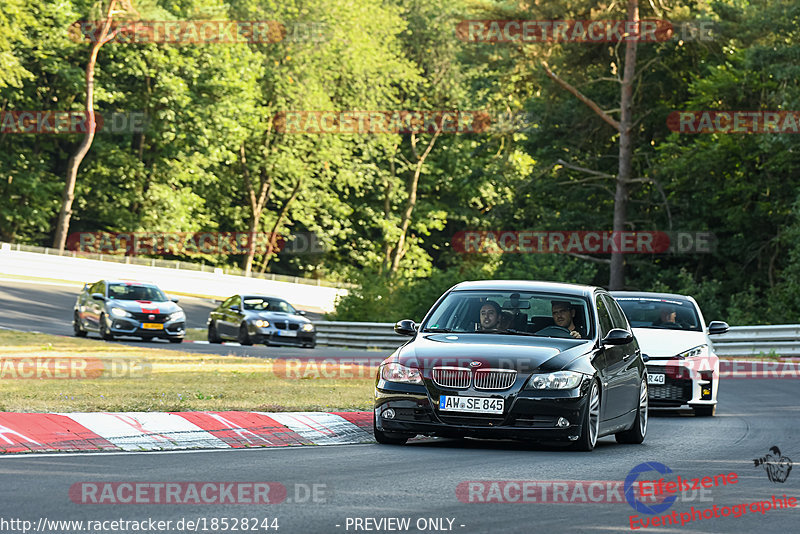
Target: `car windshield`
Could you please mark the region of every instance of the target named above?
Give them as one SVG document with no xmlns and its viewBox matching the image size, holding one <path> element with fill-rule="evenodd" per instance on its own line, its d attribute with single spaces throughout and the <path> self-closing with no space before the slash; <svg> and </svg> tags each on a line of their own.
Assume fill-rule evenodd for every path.
<svg viewBox="0 0 800 534">
<path fill-rule="evenodd" d="M 623 309 L 632 327 L 637 328 L 668 329 L 675 330 L 702 331 L 702 327 L 694 304 L 687 300 L 669 298 L 625 296 L 627 297 L 614 297 Z"/>
<path fill-rule="evenodd" d="M 158 287 L 134 284 L 120 283 L 116 283 L 108 285 L 108 298 L 116 300 L 134 300 L 164 302 L 168 300 L 165 295 Z"/>
<path fill-rule="evenodd" d="M 423 326 L 423 332 L 494 333 L 523 336 L 570 337 L 569 332 L 563 327 L 557 326 L 554 317 L 554 311 L 565 314 L 572 319 L 572 326 L 582 333 L 584 339 L 593 337 L 593 322 L 589 313 L 590 308 L 586 300 L 572 295 L 523 291 L 509 291 L 491 290 L 487 291 L 465 290 L 451 292 L 436 308 Z"/>
<path fill-rule="evenodd" d="M 261 311 L 282 312 L 292 314 L 296 313 L 295 309 L 287 302 L 281 299 L 260 297 L 244 297 L 243 302 L 243 306 L 245 310 Z"/>
</svg>

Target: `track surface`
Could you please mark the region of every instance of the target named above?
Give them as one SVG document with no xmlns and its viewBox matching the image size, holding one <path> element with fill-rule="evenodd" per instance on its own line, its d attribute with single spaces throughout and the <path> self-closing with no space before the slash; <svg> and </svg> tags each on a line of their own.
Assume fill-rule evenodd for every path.
<svg viewBox="0 0 800 534">
<path fill-rule="evenodd" d="M 763 468 L 755 467 L 753 459 L 763 456 L 776 444 L 785 456 L 800 461 L 800 380 L 727 380 L 720 388 L 718 416 L 711 418 L 699 418 L 676 412 L 653 414 L 644 445 L 618 445 L 611 437 L 602 438 L 592 454 L 504 442 L 436 440 L 419 441 L 402 447 L 371 445 L 288 448 L 210 452 L 12 456 L 0 458 L 0 502 L 2 519 L 23 519 L 36 522 L 40 519 L 155 520 L 206 519 L 209 533 L 212 518 L 277 517 L 282 533 L 366 532 L 347 526 L 347 518 L 411 517 L 410 532 L 440 532 L 449 530 L 417 530 L 415 522 L 421 518 L 453 518 L 452 531 L 464 533 L 630 531 L 629 516 L 637 513 L 626 503 L 493 504 L 460 502 L 455 489 L 463 481 L 488 480 L 624 480 L 631 469 L 644 461 L 662 462 L 682 477 L 695 478 L 736 471 L 738 484 L 711 490 L 702 501 L 700 496 L 676 502 L 668 512 L 735 505 L 778 496 L 800 497 L 800 471 L 796 467 L 784 483 L 771 482 Z M 89 505 L 72 503 L 67 492 L 73 483 L 95 481 L 107 482 L 258 481 L 279 482 L 288 488 L 290 502 L 272 505 Z M 0 325 L 67 334 L 71 293 L 39 286 L 17 289 L 0 287 L 4 308 L 0 313 Z M 743 517 L 712 518 L 668 529 L 674 532 L 795 532 L 800 508 L 762 513 L 748 511 Z M 324 484 L 324 497 L 318 502 L 295 502 L 295 484 Z M 25 309 L 20 302 L 38 301 L 51 312 L 52 320 L 37 319 L 42 307 Z M 643 531 L 664 532 L 665 528 L 652 527 Z M 197 309 L 187 306 L 189 313 L 203 310 L 199 303 Z"/>
</svg>

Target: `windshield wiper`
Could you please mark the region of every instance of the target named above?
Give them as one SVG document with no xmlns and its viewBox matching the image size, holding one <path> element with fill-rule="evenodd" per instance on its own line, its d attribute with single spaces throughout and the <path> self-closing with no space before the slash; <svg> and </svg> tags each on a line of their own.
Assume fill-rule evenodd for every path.
<svg viewBox="0 0 800 534">
<path fill-rule="evenodd" d="M 508 329 L 503 331 L 499 331 L 496 333 L 504 334 L 521 335 L 525 336 L 542 337 L 534 333 L 516 330 L 514 329 Z"/>
<path fill-rule="evenodd" d="M 450 329 L 446 328 L 427 328 L 422 331 L 425 333 L 453 333 L 454 331 Z"/>
</svg>

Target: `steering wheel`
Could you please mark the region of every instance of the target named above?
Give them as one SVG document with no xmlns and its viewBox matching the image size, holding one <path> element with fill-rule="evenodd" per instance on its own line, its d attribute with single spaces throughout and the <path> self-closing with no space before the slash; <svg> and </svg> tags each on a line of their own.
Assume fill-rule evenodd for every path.
<svg viewBox="0 0 800 534">
<path fill-rule="evenodd" d="M 553 325 L 544 328 L 536 332 L 536 335 L 540 335 L 552 337 L 562 337 L 571 338 L 572 336 L 569 329 L 560 326 Z"/>
</svg>

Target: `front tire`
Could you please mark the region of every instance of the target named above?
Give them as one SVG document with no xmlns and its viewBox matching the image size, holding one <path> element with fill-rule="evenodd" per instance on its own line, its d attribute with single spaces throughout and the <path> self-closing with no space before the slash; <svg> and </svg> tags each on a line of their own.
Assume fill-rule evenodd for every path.
<svg viewBox="0 0 800 534">
<path fill-rule="evenodd" d="M 172 343 L 181 343 L 183 342 L 183 338 L 168 338 L 169 342 Z"/>
<path fill-rule="evenodd" d="M 87 331 L 83 329 L 82 324 L 80 320 L 78 312 L 76 311 L 73 318 L 73 329 L 75 337 L 87 337 Z"/>
<path fill-rule="evenodd" d="M 579 438 L 573 445 L 574 450 L 589 452 L 593 450 L 596 444 L 599 433 L 599 427 L 601 407 L 601 402 L 600 389 L 597 380 L 593 380 L 590 390 L 588 400 L 588 404 L 581 427 L 581 434 Z"/>
<path fill-rule="evenodd" d="M 222 341 L 219 336 L 215 322 L 213 322 L 208 325 L 207 339 L 209 343 L 218 344 Z"/>
<path fill-rule="evenodd" d="M 615 434 L 616 441 L 619 443 L 632 444 L 639 444 L 644 441 L 646 434 L 649 413 L 648 390 L 646 379 L 643 379 L 640 386 L 640 390 L 639 405 L 633 426 L 628 430 Z"/>
<path fill-rule="evenodd" d="M 99 332 L 102 339 L 108 341 L 114 341 L 114 336 L 109 330 L 107 324 L 105 315 L 101 315 L 100 320 L 100 327 Z"/>
<path fill-rule="evenodd" d="M 247 326 L 244 322 L 240 327 L 237 339 L 240 345 L 249 346 L 253 344 L 250 338 L 249 333 L 247 329 Z"/>
<path fill-rule="evenodd" d="M 714 405 L 702 405 L 692 406 L 695 416 L 700 417 L 711 417 L 715 415 L 716 409 L 716 404 Z"/>
<path fill-rule="evenodd" d="M 378 429 L 375 420 L 375 416 L 373 413 L 373 433 L 376 440 L 379 444 L 394 445 L 404 445 L 410 438 L 410 436 L 394 433 L 384 432 Z"/>
</svg>

